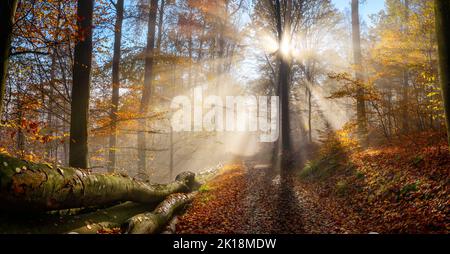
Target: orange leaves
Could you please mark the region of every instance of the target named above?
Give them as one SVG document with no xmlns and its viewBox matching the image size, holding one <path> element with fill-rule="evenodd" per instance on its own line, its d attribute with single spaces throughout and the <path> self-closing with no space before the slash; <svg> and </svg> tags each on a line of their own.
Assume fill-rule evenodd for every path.
<svg viewBox="0 0 450 254">
<path fill-rule="evenodd" d="M 223 173 L 209 183 L 207 187 L 202 187 L 201 191 L 188 209 L 185 215 L 182 216 L 177 224 L 177 232 L 184 233 L 238 233 L 235 228 L 242 223 L 242 214 L 237 206 L 243 195 L 243 190 L 245 187 L 245 182 L 243 178 L 243 170 L 241 165 L 229 165 L 222 169 Z"/>
<path fill-rule="evenodd" d="M 441 219 L 448 216 L 448 198 L 449 194 L 448 181 L 450 174 L 450 158 L 445 138 L 441 138 L 439 133 L 423 133 L 415 135 L 409 139 L 403 138 L 392 142 L 395 144 L 379 146 L 361 151 L 351 150 L 347 158 L 355 170 L 337 171 L 332 175 L 312 183 L 305 183 L 309 189 L 322 193 L 325 202 L 329 205 L 333 203 L 340 204 L 332 208 L 342 215 L 342 221 L 351 224 L 351 218 L 359 217 L 364 218 L 364 222 L 353 226 L 360 228 L 360 231 L 374 231 L 382 233 L 448 233 L 449 223 Z M 346 195 L 337 195 L 345 182 Z"/>
<path fill-rule="evenodd" d="M 103 228 L 97 231 L 97 234 L 121 234 L 121 230 L 118 226 L 117 228 Z"/>
</svg>

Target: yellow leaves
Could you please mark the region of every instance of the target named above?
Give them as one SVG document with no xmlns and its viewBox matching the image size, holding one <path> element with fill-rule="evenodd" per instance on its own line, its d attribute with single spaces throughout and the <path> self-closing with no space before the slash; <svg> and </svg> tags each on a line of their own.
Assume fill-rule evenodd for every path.
<svg viewBox="0 0 450 254">
<path fill-rule="evenodd" d="M 9 155 L 11 154 L 7 151 L 7 149 L 3 147 L 0 147 L 0 154 Z M 5 162 L 4 162 L 4 163 L 8 164 Z M 7 166 L 6 164 L 5 166 Z"/>
<path fill-rule="evenodd" d="M 32 152 L 28 153 L 30 154 L 25 154 L 24 157 L 25 160 L 32 162 L 39 162 L 40 158 L 35 154 Z"/>
<path fill-rule="evenodd" d="M 427 98 L 428 97 L 440 96 L 440 92 L 431 92 L 427 94 Z"/>
</svg>

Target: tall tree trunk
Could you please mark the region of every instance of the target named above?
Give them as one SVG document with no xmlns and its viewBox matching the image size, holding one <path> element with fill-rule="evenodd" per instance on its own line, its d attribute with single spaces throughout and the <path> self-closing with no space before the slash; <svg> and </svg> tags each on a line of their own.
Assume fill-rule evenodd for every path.
<svg viewBox="0 0 450 254">
<path fill-rule="evenodd" d="M 278 54 L 279 60 L 278 87 L 280 99 L 281 115 L 281 146 L 280 144 L 281 152 L 281 156 L 280 160 L 282 169 L 287 169 L 290 159 L 291 146 L 290 141 L 290 127 L 289 104 L 289 89 L 290 71 L 289 56 L 284 56 L 280 49 Z M 281 5 L 279 0 L 276 0 L 275 3 L 276 21 L 278 37 L 278 41 L 279 45 L 283 45 L 283 39 L 290 39 L 288 38 L 284 38 L 284 33 L 289 34 L 290 28 L 290 20 L 286 16 L 291 14 L 289 8 L 291 1 L 287 1 L 286 11 L 285 15 L 284 24 L 283 26 L 282 20 Z"/>
<path fill-rule="evenodd" d="M 154 52 L 155 42 L 156 18 L 157 14 L 158 0 L 151 0 L 150 4 L 150 8 L 148 24 L 147 46 L 145 54 L 145 68 L 144 85 L 143 92 L 140 105 L 140 112 L 142 119 L 138 122 L 140 122 L 140 130 L 142 130 L 138 132 L 138 171 L 141 173 L 145 172 L 146 168 L 146 133 L 145 131 L 147 123 L 147 119 L 146 119 L 152 91 L 153 71 Z"/>
<path fill-rule="evenodd" d="M 111 132 L 109 144 L 109 165 L 108 169 L 110 172 L 114 172 L 116 167 L 116 157 L 117 135 L 117 125 L 119 101 L 120 75 L 121 44 L 122 31 L 122 27 L 124 11 L 124 0 L 118 0 L 116 4 L 116 18 L 115 27 L 114 50 L 113 56 L 112 75 L 112 97 L 111 120 Z"/>
<path fill-rule="evenodd" d="M 73 167 L 84 168 L 88 168 L 88 128 L 89 108 L 90 86 L 92 55 L 92 27 L 94 0 L 79 0 L 77 6 L 77 41 L 74 52 L 73 77 L 71 111 L 70 138 L 69 165 Z"/>
<path fill-rule="evenodd" d="M 0 119 L 3 109 L 3 100 L 5 95 L 6 87 L 6 82 L 10 51 L 12 36 L 12 31 L 16 9 L 17 8 L 18 0 L 2 0 L 0 3 L 0 51 Z"/>
<path fill-rule="evenodd" d="M 435 0 L 436 26 L 437 36 L 438 40 L 440 71 L 440 77 L 441 87 L 445 110 L 446 122 L 448 139 L 450 144 L 450 14 L 450 1 L 446 0 Z"/>
<path fill-rule="evenodd" d="M 403 95 L 402 116 L 402 131 L 405 133 L 409 132 L 409 116 L 408 112 L 409 106 L 408 108 L 409 96 L 409 72 L 406 61 L 405 63 L 404 61 L 403 80 L 403 84 L 402 91 Z M 409 9 L 409 0 L 404 0 L 404 7 L 405 9 L 403 27 L 403 32 L 405 36 L 408 34 Z"/>
<path fill-rule="evenodd" d="M 352 38 L 353 44 L 354 64 L 356 69 L 355 73 L 355 77 L 358 82 L 363 82 L 362 65 L 361 40 L 360 35 L 359 5 L 359 0 L 352 0 Z M 364 89 L 359 86 L 357 96 L 357 115 L 358 131 L 360 136 L 364 141 L 367 131 L 367 124 L 365 103 L 364 96 Z"/>
</svg>

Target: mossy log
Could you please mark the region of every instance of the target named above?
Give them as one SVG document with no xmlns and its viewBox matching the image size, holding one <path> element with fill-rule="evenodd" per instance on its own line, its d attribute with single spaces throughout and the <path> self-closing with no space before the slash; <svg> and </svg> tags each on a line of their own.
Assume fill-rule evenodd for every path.
<svg viewBox="0 0 450 254">
<path fill-rule="evenodd" d="M 38 214 L 32 213 L 8 213 L 6 212 L 0 213 L 0 233 L 15 234 L 63 234 L 73 232 L 80 234 L 95 234 L 104 229 L 120 228 L 123 223 L 135 215 L 149 211 L 155 208 L 158 204 L 143 204 L 131 202 L 125 202 L 114 206 L 106 208 L 94 210 L 90 212 L 80 211 L 81 213 L 70 214 L 47 213 Z"/>
<path fill-rule="evenodd" d="M 159 233 L 167 223 L 171 220 L 175 213 L 182 209 L 187 203 L 191 202 L 196 193 L 192 191 L 192 193 L 185 194 L 179 193 L 171 195 L 165 200 L 161 203 L 158 206 L 153 212 L 149 212 L 136 215 L 131 218 L 125 223 L 122 226 L 122 232 L 129 234 L 150 234 Z"/>
<path fill-rule="evenodd" d="M 96 174 L 75 168 L 55 166 L 48 164 L 39 164 L 26 161 L 0 154 L 0 210 L 24 211 L 29 212 L 58 210 L 83 207 L 115 205 L 119 202 L 130 201 L 147 204 L 162 202 L 169 194 L 189 192 L 195 185 L 195 173 L 185 172 L 177 176 L 175 181 L 167 184 L 148 184 L 140 182 L 125 176 L 109 174 Z"/>
</svg>

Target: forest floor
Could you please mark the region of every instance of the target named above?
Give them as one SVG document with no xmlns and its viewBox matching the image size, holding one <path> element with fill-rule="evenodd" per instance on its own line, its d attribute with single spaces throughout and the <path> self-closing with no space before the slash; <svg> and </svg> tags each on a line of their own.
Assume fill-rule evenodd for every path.
<svg viewBox="0 0 450 254">
<path fill-rule="evenodd" d="M 321 153 L 298 172 L 282 175 L 275 172 L 268 166 L 243 164 L 229 165 L 224 172 L 201 189 L 199 194 L 183 216 L 179 216 L 175 233 L 358 233 L 450 233 L 450 202 L 449 198 L 450 160 L 445 140 L 437 134 L 428 133 L 412 137 L 405 137 L 387 144 L 380 144 L 367 149 L 342 152 L 333 148 Z"/>
<path fill-rule="evenodd" d="M 322 207 L 319 201 L 319 196 L 303 188 L 298 179 L 292 175 L 281 176 L 280 174 L 273 173 L 269 167 L 249 167 L 245 165 L 228 166 L 227 171 L 219 176 L 202 189 L 200 193 L 184 215 L 180 217 L 176 227 L 176 233 L 216 233 L 235 234 L 304 233 L 349 233 L 354 231 L 346 227 L 337 220 L 333 219 L 335 216 Z"/>
</svg>

